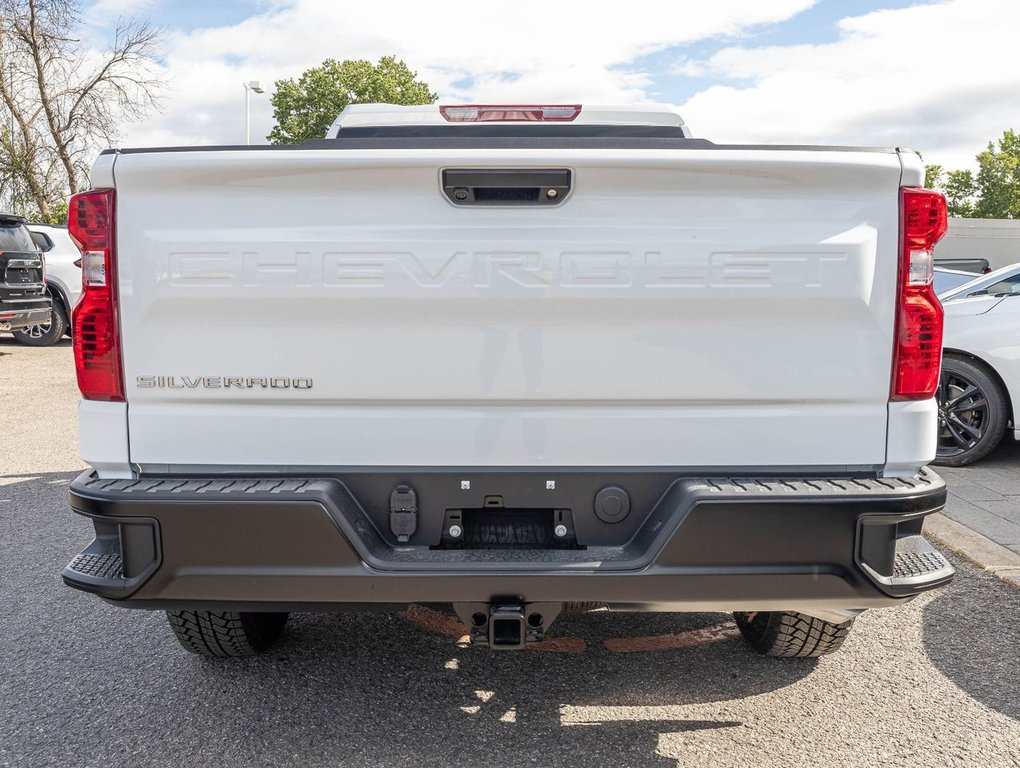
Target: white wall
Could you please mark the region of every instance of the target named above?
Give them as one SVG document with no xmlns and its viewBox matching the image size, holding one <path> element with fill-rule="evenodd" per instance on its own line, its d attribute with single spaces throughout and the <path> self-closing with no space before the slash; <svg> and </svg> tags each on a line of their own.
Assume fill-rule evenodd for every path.
<svg viewBox="0 0 1020 768">
<path fill-rule="evenodd" d="M 950 218 L 948 232 L 935 248 L 936 259 L 953 258 L 984 258 L 988 260 L 992 269 L 1006 266 L 1020 261 L 1020 220 L 978 219 Z"/>
</svg>

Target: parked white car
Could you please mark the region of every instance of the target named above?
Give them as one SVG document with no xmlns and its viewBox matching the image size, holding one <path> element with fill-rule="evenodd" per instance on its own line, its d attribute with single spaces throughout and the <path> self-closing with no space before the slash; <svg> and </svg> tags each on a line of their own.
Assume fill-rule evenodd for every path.
<svg viewBox="0 0 1020 768">
<path fill-rule="evenodd" d="M 984 273 L 971 272 L 953 269 L 949 269 L 936 266 L 933 271 L 933 285 L 937 295 L 942 296 L 949 293 L 952 290 L 958 287 L 971 282 L 980 277 L 984 277 Z"/>
<path fill-rule="evenodd" d="M 82 279 L 80 265 L 81 253 L 65 227 L 29 224 L 28 228 L 33 240 L 45 259 L 45 279 L 48 293 L 52 299 L 53 309 L 50 323 L 33 325 L 14 332 L 15 339 L 24 344 L 35 346 L 49 346 L 54 344 L 70 331 L 70 319 L 71 311 L 78 301 L 82 290 Z"/>
<path fill-rule="evenodd" d="M 945 311 L 944 352 L 939 392 L 939 438 L 936 465 L 963 466 L 984 457 L 996 447 L 1009 428 L 1015 438 L 1020 439 L 1014 414 L 1020 394 L 1020 264 L 1013 264 L 939 294 Z"/>
</svg>

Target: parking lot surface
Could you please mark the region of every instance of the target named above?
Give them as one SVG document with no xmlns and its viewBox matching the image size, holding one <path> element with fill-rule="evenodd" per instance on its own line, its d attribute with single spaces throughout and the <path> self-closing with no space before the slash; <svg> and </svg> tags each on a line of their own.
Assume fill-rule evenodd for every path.
<svg viewBox="0 0 1020 768">
<path fill-rule="evenodd" d="M 1020 555 L 1020 443 L 1007 437 L 987 459 L 972 466 L 958 469 L 942 467 L 937 469 L 949 485 L 949 495 L 945 515 Z"/>
<path fill-rule="evenodd" d="M 254 661 L 208 660 L 189 655 L 173 640 L 163 614 L 119 609 L 60 585 L 61 567 L 90 539 L 90 525 L 67 510 L 66 485 L 79 469 L 74 418 L 76 398 L 70 348 L 28 349 L 0 336 L 0 766 L 371 766 L 559 766 L 706 766 L 745 765 L 924 766 L 1020 766 L 1020 592 L 962 560 L 954 584 L 902 607 L 865 613 L 841 653 L 817 661 L 760 658 L 728 629 L 726 615 L 572 614 L 559 618 L 551 633 L 564 641 L 548 650 L 501 653 L 457 646 L 457 630 L 438 608 L 398 613 L 296 614 L 275 651 Z M 963 487 L 972 470 L 960 470 L 950 481 Z"/>
</svg>

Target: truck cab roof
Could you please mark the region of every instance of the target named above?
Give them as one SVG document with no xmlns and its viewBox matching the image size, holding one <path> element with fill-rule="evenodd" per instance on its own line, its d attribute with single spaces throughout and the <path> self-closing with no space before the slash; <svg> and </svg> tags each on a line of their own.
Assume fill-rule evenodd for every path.
<svg viewBox="0 0 1020 768">
<path fill-rule="evenodd" d="M 610 106 L 571 104 L 521 104 L 435 105 L 407 106 L 387 104 L 351 104 L 343 110 L 327 132 L 326 138 L 337 138 L 341 131 L 370 128 L 441 127 L 459 129 L 498 124 L 523 131 L 553 125 L 563 128 L 574 126 L 626 126 L 667 129 L 684 138 L 691 138 L 690 133 L 681 116 L 669 105 L 638 105 Z"/>
</svg>

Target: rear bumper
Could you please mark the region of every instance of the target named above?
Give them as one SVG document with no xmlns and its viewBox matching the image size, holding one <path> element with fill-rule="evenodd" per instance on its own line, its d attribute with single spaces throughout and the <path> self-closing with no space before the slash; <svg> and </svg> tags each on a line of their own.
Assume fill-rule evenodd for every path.
<svg viewBox="0 0 1020 768">
<path fill-rule="evenodd" d="M 51 318 L 51 307 L 47 301 L 45 307 L 26 309 L 6 309 L 0 306 L 0 332 L 16 330 L 38 324 L 47 323 Z"/>
<path fill-rule="evenodd" d="M 63 570 L 67 585 L 136 607 L 200 606 L 255 610 L 309 610 L 354 603 L 483 602 L 510 595 L 527 602 L 596 602 L 655 610 L 856 610 L 893 604 L 949 581 L 954 569 L 920 536 L 923 517 L 945 506 L 945 484 L 927 469 L 913 479 L 753 479 L 659 478 L 665 489 L 653 502 L 631 511 L 629 522 L 602 526 L 589 509 L 573 506 L 578 543 L 591 542 L 583 549 L 499 550 L 435 549 L 440 534 L 427 514 L 409 545 L 399 545 L 374 512 L 373 484 L 363 476 L 336 478 L 158 478 L 138 480 L 100 480 L 88 471 L 72 482 L 70 494 L 72 510 L 93 519 L 97 538 Z M 575 496 L 589 498 L 588 489 L 626 475 L 578 471 Z M 447 479 L 434 476 L 416 479 L 427 491 L 441 488 Z M 434 491 L 438 508 L 459 504 Z M 506 490 L 513 491 L 528 475 L 518 475 Z M 490 473 L 472 483 L 496 482 Z M 471 477 L 462 471 L 448 479 Z"/>
</svg>

